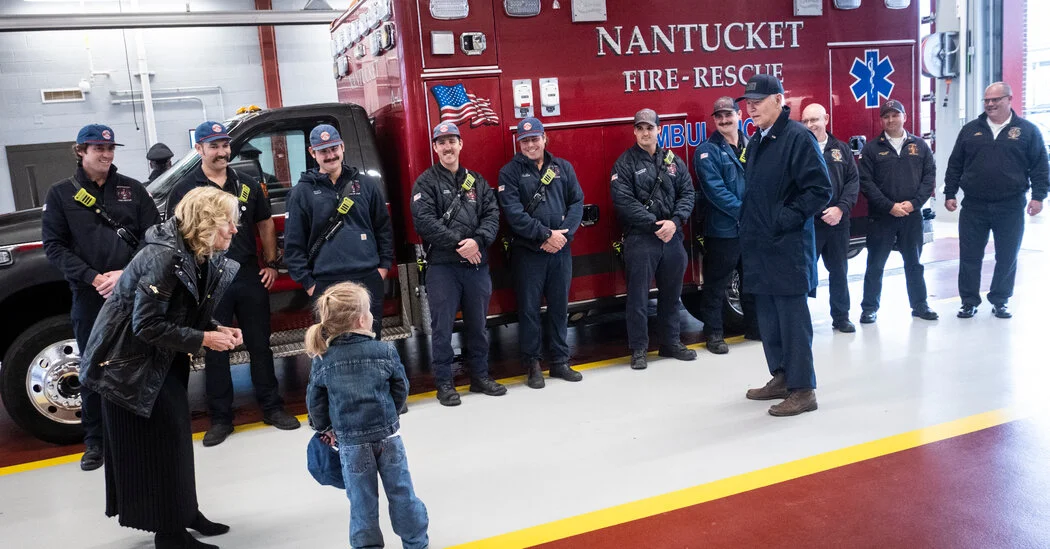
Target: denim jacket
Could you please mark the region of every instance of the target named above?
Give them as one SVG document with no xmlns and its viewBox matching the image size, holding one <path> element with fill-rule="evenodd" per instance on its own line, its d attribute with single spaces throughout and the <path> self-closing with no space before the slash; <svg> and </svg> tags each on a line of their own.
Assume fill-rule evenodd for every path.
<svg viewBox="0 0 1050 549">
<path fill-rule="evenodd" d="M 313 358 L 306 400 L 311 424 L 318 431 L 333 429 L 340 444 L 353 445 L 377 442 L 399 431 L 399 410 L 406 401 L 408 394 L 408 382 L 404 367 L 392 343 L 377 341 L 363 334 L 349 333 L 334 338 L 324 356 Z"/>
</svg>

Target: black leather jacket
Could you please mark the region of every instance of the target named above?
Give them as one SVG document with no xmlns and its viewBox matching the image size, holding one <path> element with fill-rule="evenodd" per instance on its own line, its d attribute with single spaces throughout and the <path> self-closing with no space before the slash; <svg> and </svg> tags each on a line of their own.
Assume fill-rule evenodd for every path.
<svg viewBox="0 0 1050 549">
<path fill-rule="evenodd" d="M 194 354 L 201 348 L 205 329 L 214 329 L 216 323 L 211 319 L 212 311 L 239 268 L 238 263 L 219 255 L 199 267 L 178 231 L 175 218 L 147 230 L 145 245 L 124 270 L 113 293 L 107 300 L 97 318 L 81 359 L 80 379 L 83 384 L 109 400 L 143 417 L 149 417 L 157 397 L 170 368 L 179 353 Z M 198 288 L 198 267 L 209 268 L 205 288 Z"/>
</svg>

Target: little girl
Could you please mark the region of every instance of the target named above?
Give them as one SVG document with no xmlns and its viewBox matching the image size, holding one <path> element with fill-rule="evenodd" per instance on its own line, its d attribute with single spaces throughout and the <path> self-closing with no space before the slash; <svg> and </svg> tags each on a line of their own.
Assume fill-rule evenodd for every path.
<svg viewBox="0 0 1050 549">
<path fill-rule="evenodd" d="M 373 320 L 368 291 L 359 284 L 347 282 L 331 286 L 318 299 L 315 306 L 319 323 L 310 327 L 306 335 L 306 349 L 312 360 L 307 397 L 308 410 L 312 427 L 319 432 L 333 431 L 338 444 L 346 492 L 351 505 L 350 522 L 350 543 L 353 548 L 380 547 L 384 545 L 379 523 L 378 476 L 382 477 L 390 509 L 393 530 L 402 540 L 404 549 L 422 549 L 428 546 L 428 514 L 425 506 L 415 495 L 399 430 L 399 410 L 406 401 L 408 393 L 408 381 L 397 351 L 390 342 L 377 341 L 371 329 Z"/>
</svg>

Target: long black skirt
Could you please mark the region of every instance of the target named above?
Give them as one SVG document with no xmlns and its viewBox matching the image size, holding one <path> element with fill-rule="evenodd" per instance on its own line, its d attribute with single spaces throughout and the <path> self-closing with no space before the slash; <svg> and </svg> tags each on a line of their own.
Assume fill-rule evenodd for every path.
<svg viewBox="0 0 1050 549">
<path fill-rule="evenodd" d="M 164 382 L 150 417 L 143 418 L 103 398 L 102 413 L 105 443 L 106 516 L 119 516 L 119 525 L 154 532 L 180 531 L 189 526 L 198 511 L 187 387 L 189 368 L 187 357 L 183 354 L 173 364 Z"/>
</svg>

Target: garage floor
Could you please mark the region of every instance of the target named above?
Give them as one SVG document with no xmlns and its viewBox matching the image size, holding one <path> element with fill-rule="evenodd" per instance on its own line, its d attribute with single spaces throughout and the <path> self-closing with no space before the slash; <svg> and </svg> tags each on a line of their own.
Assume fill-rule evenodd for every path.
<svg viewBox="0 0 1050 549">
<path fill-rule="evenodd" d="M 742 393 L 768 379 L 760 344 L 733 339 L 729 355 L 715 356 L 701 350 L 698 361 L 651 360 L 648 371 L 631 371 L 624 356 L 622 320 L 611 319 L 573 330 L 576 353 L 586 376 L 581 384 L 551 380 L 543 391 L 527 389 L 517 377 L 504 398 L 465 394 L 460 408 L 441 408 L 430 392 L 414 395 L 401 427 L 417 492 L 429 508 L 432 547 L 709 547 L 1050 547 L 1050 515 L 1045 495 L 1050 484 L 1044 461 L 1050 447 L 1045 388 L 1050 380 L 1043 355 L 1050 301 L 1045 290 L 1049 220 L 1029 223 L 1010 320 L 994 319 L 985 305 L 975 319 L 957 320 L 955 227 L 938 223 L 938 239 L 924 254 L 931 306 L 942 315 L 935 323 L 911 318 L 898 258 L 888 267 L 879 322 L 847 335 L 831 332 L 825 287 L 812 303 L 820 410 L 794 418 L 773 418 L 766 413 L 769 404 L 745 400 Z M 208 540 L 228 548 L 346 547 L 349 503 L 340 491 L 316 485 L 305 470 L 306 428 L 286 433 L 258 425 L 244 371 L 238 373 L 240 430 L 218 448 L 195 446 L 199 500 L 204 514 L 233 526 L 229 534 Z M 0 421 L 0 545 L 15 548 L 55 548 L 75 543 L 82 548 L 151 548 L 153 538 L 104 518 L 103 472 L 81 473 L 75 448 L 51 448 L 19 434 L 6 418 Z M 288 361 L 281 366 L 283 389 L 292 408 L 300 412 L 305 375 L 301 361 Z M 514 375 L 514 326 L 493 328 L 497 365 Z M 864 256 L 851 260 L 853 319 L 858 317 Z M 203 375 L 190 380 L 194 409 L 202 409 Z M 384 508 L 381 519 L 389 546 L 399 546 Z M 401 345 L 408 363 L 412 357 L 420 341 Z M 700 324 L 689 321 L 688 336 L 697 342 Z M 194 425 L 201 431 L 208 425 L 202 416 Z M 993 264 L 986 258 L 985 287 Z"/>
</svg>

